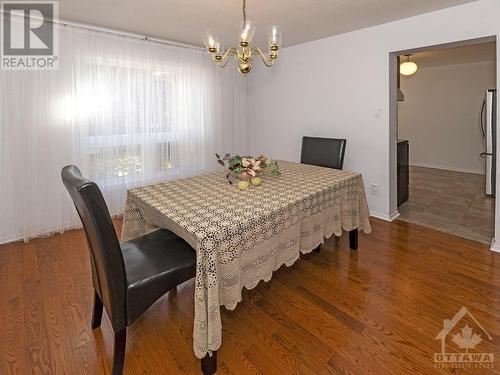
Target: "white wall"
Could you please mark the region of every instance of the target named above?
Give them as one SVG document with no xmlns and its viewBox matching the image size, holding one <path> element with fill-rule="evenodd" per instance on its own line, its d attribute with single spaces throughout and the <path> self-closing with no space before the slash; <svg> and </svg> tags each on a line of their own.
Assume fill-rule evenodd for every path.
<svg viewBox="0 0 500 375">
<path fill-rule="evenodd" d="M 273 157 L 299 161 L 300 139 L 304 134 L 348 138 L 345 168 L 363 173 L 366 184 L 375 183 L 379 185 L 378 195 L 368 193 L 369 206 L 373 214 L 387 219 L 396 212 L 395 143 L 395 113 L 397 107 L 395 95 L 395 82 L 396 66 L 395 57 L 391 53 L 458 41 L 500 35 L 500 0 L 483 0 L 332 37 L 285 48 L 277 65 L 268 69 L 257 63 L 249 78 L 249 122 L 253 153 L 263 152 Z M 500 41 L 497 37 L 497 49 Z"/>
<path fill-rule="evenodd" d="M 410 164 L 415 165 L 484 174 L 484 160 L 479 156 L 484 150 L 484 142 L 479 125 L 480 108 L 487 88 L 496 88 L 495 61 L 474 63 L 429 67 L 419 69 L 415 75 L 401 78 L 401 88 L 405 96 L 405 101 L 398 104 L 399 110 L 399 138 L 410 140 Z"/>
</svg>

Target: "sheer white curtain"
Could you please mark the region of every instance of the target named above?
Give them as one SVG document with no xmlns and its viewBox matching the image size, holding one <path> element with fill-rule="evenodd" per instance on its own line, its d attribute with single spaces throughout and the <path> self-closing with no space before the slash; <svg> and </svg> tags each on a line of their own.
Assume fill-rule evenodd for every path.
<svg viewBox="0 0 500 375">
<path fill-rule="evenodd" d="M 126 188 L 193 175 L 215 167 L 213 152 L 245 152 L 247 148 L 246 123 L 246 81 L 233 69 L 220 70 L 205 53 L 191 49 L 169 46 L 70 27 L 60 26 L 60 58 L 58 71 L 0 71 L 0 174 L 0 243 L 16 239 L 24 239 L 77 226 L 79 221 L 60 179 L 60 170 L 64 165 L 74 164 L 80 167 L 84 175 L 99 183 L 112 215 L 123 213 Z"/>
</svg>

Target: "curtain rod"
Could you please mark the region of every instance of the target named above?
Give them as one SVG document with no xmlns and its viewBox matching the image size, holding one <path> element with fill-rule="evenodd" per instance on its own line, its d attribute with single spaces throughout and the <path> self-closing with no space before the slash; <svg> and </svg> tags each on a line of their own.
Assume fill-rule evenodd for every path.
<svg viewBox="0 0 500 375">
<path fill-rule="evenodd" d="M 115 35 L 128 38 L 141 40 L 149 42 L 161 44 L 183 48 L 191 49 L 199 51 L 204 51 L 205 49 L 201 47 L 189 44 L 178 42 L 137 33 L 129 32 L 121 30 L 98 26 L 77 22 L 63 20 L 61 19 L 48 19 L 47 21 L 52 23 L 58 25 L 65 27 L 72 27 L 91 31 L 95 31 L 107 34 Z M 0 14 L 5 15 L 4 11 L 0 9 Z M 32 18 L 39 19 L 41 18 L 34 17 Z"/>
</svg>

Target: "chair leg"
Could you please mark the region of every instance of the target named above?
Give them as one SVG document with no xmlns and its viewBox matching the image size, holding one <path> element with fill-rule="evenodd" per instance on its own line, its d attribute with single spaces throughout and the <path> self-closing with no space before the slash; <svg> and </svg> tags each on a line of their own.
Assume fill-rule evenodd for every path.
<svg viewBox="0 0 500 375">
<path fill-rule="evenodd" d="M 91 328 L 94 329 L 98 328 L 101 324 L 103 308 L 103 305 L 101 300 L 99 296 L 96 291 L 94 291 L 94 295 L 93 312 L 92 317 Z"/>
<path fill-rule="evenodd" d="M 201 358 L 201 369 L 203 374 L 206 375 L 212 375 L 216 373 L 217 369 L 217 351 L 213 351 L 211 357 L 208 353 L 202 360 Z"/>
<path fill-rule="evenodd" d="M 122 375 L 124 364 L 126 344 L 126 327 L 118 332 L 114 333 L 114 347 L 112 369 L 112 375 Z"/>
</svg>

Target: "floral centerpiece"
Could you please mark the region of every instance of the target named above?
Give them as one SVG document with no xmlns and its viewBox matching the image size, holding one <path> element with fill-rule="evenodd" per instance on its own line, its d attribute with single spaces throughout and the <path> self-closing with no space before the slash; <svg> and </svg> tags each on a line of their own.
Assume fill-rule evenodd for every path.
<svg viewBox="0 0 500 375">
<path fill-rule="evenodd" d="M 239 180 L 248 182 L 249 180 L 254 185 L 260 185 L 261 181 L 260 176 L 266 169 L 272 176 L 280 176 L 281 174 L 277 161 L 270 159 L 263 155 L 258 157 L 234 155 L 227 154 L 223 157 L 217 154 L 215 154 L 218 163 L 227 168 L 226 178 L 231 185 L 233 183 L 231 178 L 236 176 Z"/>
</svg>

